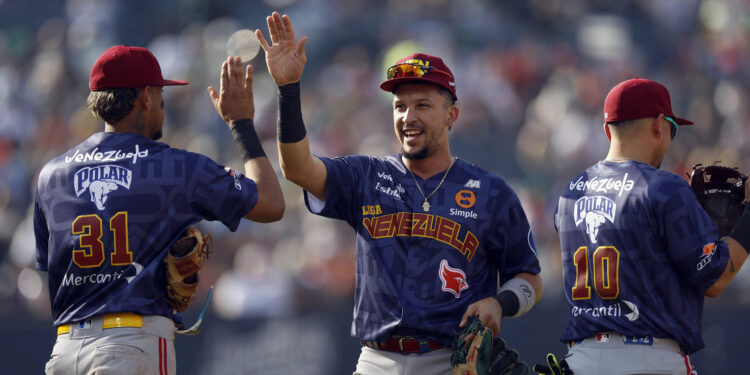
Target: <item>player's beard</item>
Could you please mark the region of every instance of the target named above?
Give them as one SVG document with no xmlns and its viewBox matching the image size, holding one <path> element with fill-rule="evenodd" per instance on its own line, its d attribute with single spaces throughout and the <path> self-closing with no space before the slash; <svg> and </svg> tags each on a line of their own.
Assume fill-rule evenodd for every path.
<svg viewBox="0 0 750 375">
<path fill-rule="evenodd" d="M 402 154 L 406 159 L 413 160 L 418 160 L 423 159 L 427 157 L 429 153 L 429 150 L 427 146 L 424 147 L 420 150 L 415 152 L 409 153 L 407 153 L 403 147 L 402 145 Z"/>
</svg>

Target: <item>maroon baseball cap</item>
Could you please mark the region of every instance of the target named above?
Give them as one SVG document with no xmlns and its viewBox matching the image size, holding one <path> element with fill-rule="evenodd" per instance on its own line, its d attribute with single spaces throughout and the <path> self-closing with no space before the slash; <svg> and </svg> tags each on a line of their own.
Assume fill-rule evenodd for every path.
<svg viewBox="0 0 750 375">
<path fill-rule="evenodd" d="M 89 86 L 91 91 L 120 88 L 139 88 L 147 86 L 187 85 L 188 81 L 172 80 L 167 80 L 163 78 L 158 61 L 148 49 L 141 47 L 132 47 L 124 45 L 110 47 L 98 58 L 91 71 Z"/>
<path fill-rule="evenodd" d="M 450 70 L 445 64 L 441 58 L 423 53 L 415 53 L 397 61 L 397 63 L 389 68 L 387 72 L 387 80 L 380 84 L 380 88 L 385 91 L 394 92 L 398 85 L 409 82 L 418 82 L 433 83 L 450 91 L 454 98 L 457 99 L 454 76 Z M 410 65 L 417 69 L 409 69 Z"/>
<path fill-rule="evenodd" d="M 673 114 L 669 92 L 663 85 L 657 82 L 646 79 L 638 78 L 634 78 L 622 82 L 612 88 L 605 99 L 604 108 L 604 118 L 606 123 L 646 118 L 657 117 L 660 113 L 667 117 L 671 117 L 678 125 L 693 125 L 691 121 L 677 117 Z"/>
</svg>

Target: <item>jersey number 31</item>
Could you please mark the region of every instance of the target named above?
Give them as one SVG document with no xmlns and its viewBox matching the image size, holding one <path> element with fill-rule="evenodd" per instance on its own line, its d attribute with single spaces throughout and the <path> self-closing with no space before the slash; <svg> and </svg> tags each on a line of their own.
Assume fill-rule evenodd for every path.
<svg viewBox="0 0 750 375">
<path fill-rule="evenodd" d="M 73 260 L 75 264 L 82 268 L 89 268 L 101 266 L 105 259 L 104 245 L 101 240 L 103 229 L 102 219 L 97 214 L 79 216 L 72 222 L 72 233 L 75 235 L 80 235 L 79 242 L 81 249 L 77 249 L 73 251 Z M 109 222 L 109 229 L 113 232 L 114 244 L 114 248 L 111 254 L 111 264 L 116 266 L 123 265 L 128 265 L 132 263 L 132 254 L 129 249 L 128 238 L 128 215 L 126 211 L 121 211 L 114 215 Z"/>
</svg>

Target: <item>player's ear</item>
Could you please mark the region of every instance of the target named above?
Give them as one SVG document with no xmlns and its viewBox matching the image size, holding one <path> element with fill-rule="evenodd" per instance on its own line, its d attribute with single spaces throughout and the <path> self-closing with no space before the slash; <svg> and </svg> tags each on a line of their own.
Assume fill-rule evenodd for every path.
<svg viewBox="0 0 750 375">
<path fill-rule="evenodd" d="M 611 143 L 611 134 L 609 126 L 607 123 L 604 123 L 603 126 L 603 128 L 608 139 Z"/>
<path fill-rule="evenodd" d="M 459 110 L 457 106 L 452 104 L 448 113 L 448 121 L 449 131 L 453 126 L 457 120 L 459 114 Z"/>
<path fill-rule="evenodd" d="M 664 129 L 661 125 L 661 121 L 660 121 L 663 116 L 663 114 L 661 114 L 655 118 L 652 118 L 650 124 L 650 129 L 655 138 L 660 139 L 666 135 L 668 136 L 669 135 L 665 134 Z"/>
<path fill-rule="evenodd" d="M 145 86 L 138 94 L 136 100 L 136 104 L 141 106 L 141 108 L 148 109 L 153 103 L 150 90 L 154 88 L 150 86 Z"/>
</svg>

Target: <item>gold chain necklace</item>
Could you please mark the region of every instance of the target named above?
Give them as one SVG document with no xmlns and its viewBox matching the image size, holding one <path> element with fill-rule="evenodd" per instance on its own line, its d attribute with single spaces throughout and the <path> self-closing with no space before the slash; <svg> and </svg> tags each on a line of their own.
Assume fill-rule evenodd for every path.
<svg viewBox="0 0 750 375">
<path fill-rule="evenodd" d="M 438 185 L 429 195 L 425 196 L 422 190 L 420 185 L 417 181 L 414 175 L 411 171 L 407 165 L 407 169 L 411 175 L 421 195 L 423 196 L 424 200 L 422 204 L 423 211 L 428 212 L 431 207 L 427 199 L 432 196 L 441 186 L 448 174 L 455 161 L 453 157 L 449 166 Z"/>
</svg>

